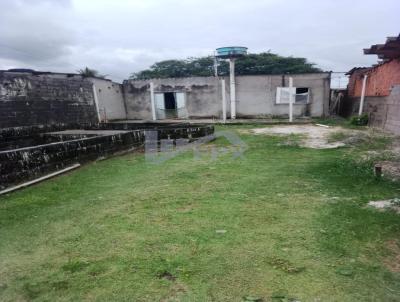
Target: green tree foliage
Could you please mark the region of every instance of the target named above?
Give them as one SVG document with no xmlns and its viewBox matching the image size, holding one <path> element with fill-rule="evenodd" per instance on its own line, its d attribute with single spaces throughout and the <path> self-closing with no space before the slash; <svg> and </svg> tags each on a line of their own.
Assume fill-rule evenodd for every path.
<svg viewBox="0 0 400 302">
<path fill-rule="evenodd" d="M 249 54 L 243 57 L 237 59 L 236 64 L 235 71 L 237 75 L 256 75 L 269 74 L 306 73 L 321 72 L 322 70 L 316 67 L 315 64 L 308 62 L 306 58 L 286 57 L 267 52 L 258 54 Z M 211 55 L 207 57 L 193 58 L 189 58 L 185 60 L 168 60 L 155 63 L 150 68 L 131 75 L 131 79 L 140 79 L 178 77 L 203 76 L 214 76 L 214 59 Z M 229 74 L 229 65 L 227 61 L 223 60 L 219 60 L 218 65 L 218 75 L 223 76 Z"/>
<path fill-rule="evenodd" d="M 98 72 L 97 70 L 91 69 L 87 67 L 84 68 L 79 70 L 78 69 L 78 74 L 82 75 L 84 77 L 90 77 L 103 78 L 103 79 L 108 75 L 103 75 Z"/>
</svg>

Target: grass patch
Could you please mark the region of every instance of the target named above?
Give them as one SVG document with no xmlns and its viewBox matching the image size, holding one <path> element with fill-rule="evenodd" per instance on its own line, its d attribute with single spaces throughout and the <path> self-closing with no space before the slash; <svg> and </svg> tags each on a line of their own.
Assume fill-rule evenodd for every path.
<svg viewBox="0 0 400 302">
<path fill-rule="evenodd" d="M 334 132 L 329 134 L 328 139 L 327 139 L 329 143 L 338 142 L 343 141 L 349 137 L 349 135 L 348 133 L 337 131 L 339 132 Z"/>
<path fill-rule="evenodd" d="M 74 273 L 82 270 L 89 265 L 89 263 L 85 261 L 75 260 L 71 260 L 62 266 L 62 268 L 63 270 L 69 272 Z"/>
<path fill-rule="evenodd" d="M 69 174 L 2 197 L 0 203 L 0 300 L 75 301 L 258 301 L 288 301 L 295 299 L 302 301 L 399 301 L 400 275 L 387 269 L 387 242 L 399 235 L 400 220 L 394 213 L 380 212 L 365 208 L 367 201 L 394 198 L 400 194 L 399 184 L 374 178 L 370 164 L 360 165 L 355 161 L 359 154 L 343 149 L 321 150 L 302 148 L 282 137 L 255 135 L 239 131 L 251 126 L 217 126 L 218 130 L 234 131 L 248 147 L 242 157 L 233 158 L 229 151 L 213 155 L 213 150 L 226 150 L 227 141 L 220 138 L 204 147 L 210 153 L 194 158 L 191 151 L 160 164 L 147 163 L 142 154 L 130 154 L 91 164 Z M 361 150 L 367 146 L 355 145 L 354 150 Z"/>
</svg>

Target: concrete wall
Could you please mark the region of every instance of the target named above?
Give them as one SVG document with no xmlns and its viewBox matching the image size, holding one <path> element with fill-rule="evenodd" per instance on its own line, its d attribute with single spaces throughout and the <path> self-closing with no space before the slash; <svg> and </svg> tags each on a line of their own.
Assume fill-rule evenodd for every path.
<svg viewBox="0 0 400 302">
<path fill-rule="evenodd" d="M 143 133 L 137 129 L 136 131 L 126 132 L 112 135 L 89 137 L 58 142 L 54 142 L 50 144 L 29 147 L 6 151 L 0 151 L 0 189 L 8 186 L 12 184 L 24 181 L 38 177 L 46 173 L 53 172 L 78 162 L 82 163 L 102 157 L 110 155 L 115 152 L 132 148 L 139 148 L 143 143 Z"/>
<path fill-rule="evenodd" d="M 385 129 L 394 133 L 398 135 L 400 135 L 400 85 L 398 85 L 393 87 L 389 96 L 386 102 L 386 119 L 385 123 L 384 128 Z"/>
<path fill-rule="evenodd" d="M 389 96 L 369 96 L 365 97 L 363 112 L 368 113 L 369 119 L 369 125 L 373 127 L 378 127 L 386 130 L 398 135 L 400 135 L 400 84 L 391 89 Z M 345 116 L 356 115 L 359 109 L 360 99 L 359 97 L 351 97 L 346 99 L 345 110 Z"/>
<path fill-rule="evenodd" d="M 154 82 L 154 89 L 155 93 L 168 92 L 185 92 L 186 111 L 180 113 L 182 118 L 196 118 L 218 116 L 222 115 L 221 95 L 219 81 L 214 77 L 192 77 L 190 78 L 174 78 L 162 79 L 142 80 L 136 81 L 130 80 L 124 82 L 125 99 L 128 119 L 141 119 L 148 120 L 152 119 L 151 110 L 150 87 L 150 82 Z M 165 118 L 161 110 L 157 110 L 157 118 L 161 119 Z"/>
<path fill-rule="evenodd" d="M 156 79 L 141 81 L 126 80 L 123 85 L 106 80 L 93 78 L 87 79 L 75 74 L 60 74 L 37 72 L 16 72 L 2 71 L 0 75 L 0 128 L 52 124 L 83 124 L 97 123 L 98 121 L 132 119 L 151 120 L 150 82 L 154 83 L 155 93 L 176 92 L 184 92 L 185 104 L 184 108 L 178 110 L 178 118 L 215 118 L 220 119 L 222 115 L 222 92 L 220 79 L 213 77 L 203 77 Z M 283 116 L 288 114 L 288 104 L 276 104 L 276 95 L 277 87 L 288 86 L 288 75 L 267 75 L 263 76 L 236 76 L 237 118 L 272 116 Z M 329 73 L 293 75 L 295 87 L 306 87 L 310 88 L 309 104 L 294 104 L 294 116 L 320 116 L 328 114 L 329 92 Z M 225 89 L 227 114 L 228 118 L 230 114 L 230 95 L 229 78 L 225 77 L 226 84 Z M 165 110 L 157 110 L 157 119 L 164 119 L 169 117 Z"/>
<path fill-rule="evenodd" d="M 146 130 L 156 131 L 158 140 L 165 139 L 172 140 L 174 144 L 176 139 L 187 139 L 187 141 L 194 141 L 199 138 L 214 134 L 214 127 L 201 125 L 180 125 L 176 127 L 155 125 L 143 125 L 139 126 L 132 123 L 103 123 L 94 126 L 93 129 L 129 130 L 118 133 L 96 136 L 81 134 L 50 134 L 45 132 L 63 129 L 62 126 L 49 126 L 39 127 L 35 126 L 16 128 L 0 129 L 0 143 L 5 143 L 0 150 L 0 190 L 15 184 L 38 177 L 44 174 L 56 171 L 78 162 L 82 163 L 111 155 L 120 151 L 142 148 L 145 142 Z M 148 129 L 135 130 L 136 127 Z M 43 143 L 44 139 L 48 143 Z"/>
<path fill-rule="evenodd" d="M 126 113 L 122 89 L 122 85 L 111 81 L 102 79 L 94 78 L 90 78 L 90 81 L 95 85 L 95 89 L 97 100 L 100 119 L 101 121 L 114 120 L 119 120 L 126 119 Z"/>
<path fill-rule="evenodd" d="M 0 128 L 7 127 L 13 127 L 31 125 L 65 123 L 93 123 L 97 122 L 97 118 L 91 82 L 77 75 L 55 74 L 20 72 L 12 72 L 2 71 L 0 74 Z"/>
<path fill-rule="evenodd" d="M 276 116 L 283 116 L 288 115 L 289 108 L 289 104 L 276 104 L 276 97 L 277 87 L 287 87 L 289 84 L 289 75 L 263 75 L 261 76 L 240 76 L 236 77 L 237 117 L 251 117 L 253 118 L 267 115 Z M 290 75 L 293 79 L 293 85 L 296 87 L 305 87 L 309 88 L 309 104 L 294 104 L 293 108 L 295 116 L 317 116 L 328 115 L 329 105 L 330 83 L 329 73 L 320 73 L 316 74 L 310 74 Z"/>
<path fill-rule="evenodd" d="M 186 111 L 182 118 L 222 118 L 222 93 L 220 80 L 214 77 L 192 77 L 190 78 L 178 78 L 125 81 L 123 85 L 128 119 L 141 119 L 148 120 L 152 118 L 151 113 L 150 82 L 154 83 L 154 92 L 184 92 L 186 101 Z M 277 87 L 288 86 L 289 75 L 266 75 L 262 76 L 236 76 L 237 118 L 272 116 L 288 116 L 289 104 L 276 104 L 276 95 Z M 290 75 L 294 78 L 294 87 L 308 87 L 310 91 L 309 104 L 294 104 L 294 116 L 320 116 L 327 115 L 329 111 L 330 73 L 317 73 L 311 74 Z M 227 114 L 230 115 L 230 104 L 229 77 L 224 77 L 226 84 L 225 89 L 227 104 Z M 157 114 L 158 120 L 166 117 L 158 109 Z"/>
</svg>

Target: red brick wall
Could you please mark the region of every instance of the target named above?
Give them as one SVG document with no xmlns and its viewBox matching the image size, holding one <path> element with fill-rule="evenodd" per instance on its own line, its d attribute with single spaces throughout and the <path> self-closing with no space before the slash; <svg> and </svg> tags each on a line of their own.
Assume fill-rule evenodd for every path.
<svg viewBox="0 0 400 302">
<path fill-rule="evenodd" d="M 348 95 L 352 97 L 357 97 L 361 96 L 362 84 L 363 79 L 363 75 L 367 72 L 368 76 L 365 96 L 388 96 L 392 87 L 400 84 L 400 59 L 395 59 L 388 62 L 373 68 L 366 70 L 356 70 L 351 76 L 349 80 L 348 91 Z"/>
<path fill-rule="evenodd" d="M 360 96 L 360 95 L 362 84 L 363 75 L 365 71 L 365 69 L 361 69 L 359 70 L 355 70 L 351 75 L 349 79 L 348 88 L 348 95 L 349 97 L 353 97 Z"/>
</svg>

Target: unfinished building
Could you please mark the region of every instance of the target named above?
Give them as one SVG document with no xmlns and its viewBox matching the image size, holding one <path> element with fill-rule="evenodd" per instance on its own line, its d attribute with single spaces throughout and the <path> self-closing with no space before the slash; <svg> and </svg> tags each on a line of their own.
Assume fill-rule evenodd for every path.
<svg viewBox="0 0 400 302">
<path fill-rule="evenodd" d="M 345 116 L 349 116 L 358 112 L 363 112 L 369 114 L 369 122 L 371 126 L 380 127 L 400 135 L 400 123 L 399 119 L 400 113 L 400 35 L 396 37 L 389 37 L 384 44 L 372 45 L 370 48 L 364 49 L 364 54 L 371 55 L 377 55 L 381 60 L 376 66 L 368 67 L 354 68 L 348 72 L 349 77 L 348 96 L 342 114 Z"/>
<path fill-rule="evenodd" d="M 184 119 L 207 118 L 221 119 L 223 115 L 224 100 L 230 100 L 230 91 L 229 86 L 222 83 L 229 80 L 227 78 L 207 77 L 191 77 L 189 78 L 175 78 L 140 80 L 128 80 L 123 82 L 124 97 L 127 119 L 162 119 L 177 118 Z M 289 77 L 293 78 L 294 101 L 293 114 L 297 117 L 320 117 L 328 114 L 329 110 L 330 78 L 330 73 L 310 73 L 312 74 L 236 76 L 236 118 L 245 118 L 286 117 L 289 111 Z M 231 116 L 231 110 L 229 104 L 225 104 L 227 117 Z"/>
</svg>

